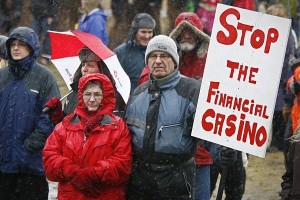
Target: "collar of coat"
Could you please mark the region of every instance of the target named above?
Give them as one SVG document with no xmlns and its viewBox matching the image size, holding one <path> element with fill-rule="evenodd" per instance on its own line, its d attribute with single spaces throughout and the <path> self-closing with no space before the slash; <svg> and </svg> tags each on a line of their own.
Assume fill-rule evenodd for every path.
<svg viewBox="0 0 300 200">
<path fill-rule="evenodd" d="M 179 47 L 178 40 L 179 36 L 182 32 L 184 29 L 189 28 L 194 31 L 198 41 L 200 41 L 200 45 L 197 50 L 197 55 L 199 58 L 203 58 L 207 53 L 210 39 L 210 37 L 202 31 L 197 28 L 190 23 L 186 21 L 183 21 L 178 24 L 178 25 L 170 34 L 169 36 L 175 41 L 178 47 Z"/>
</svg>

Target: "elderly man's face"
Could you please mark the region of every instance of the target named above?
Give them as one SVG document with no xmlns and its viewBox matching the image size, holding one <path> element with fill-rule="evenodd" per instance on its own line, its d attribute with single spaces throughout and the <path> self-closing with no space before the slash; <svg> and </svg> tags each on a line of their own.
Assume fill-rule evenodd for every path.
<svg viewBox="0 0 300 200">
<path fill-rule="evenodd" d="M 137 34 L 136 32 L 136 36 L 135 38 L 137 43 L 142 46 L 147 46 L 150 40 L 152 39 L 153 35 L 153 30 L 151 29 L 138 29 Z"/>
<path fill-rule="evenodd" d="M 26 43 L 20 40 L 16 40 L 18 39 L 14 40 L 13 40 L 10 45 L 10 51 L 11 55 L 14 60 L 20 60 L 30 55 L 31 51 L 31 50 L 30 46 Z"/>
<path fill-rule="evenodd" d="M 179 36 L 179 41 L 178 41 L 180 49 L 183 51 L 187 52 L 193 50 L 195 48 L 197 40 L 195 33 L 189 28 L 187 28 L 183 30 Z"/>
<path fill-rule="evenodd" d="M 167 53 L 159 51 L 155 51 L 151 53 L 148 58 L 148 62 L 147 62 L 151 73 L 154 79 L 159 79 L 163 78 L 167 76 L 175 70 L 175 64 L 171 56 Z"/>
</svg>

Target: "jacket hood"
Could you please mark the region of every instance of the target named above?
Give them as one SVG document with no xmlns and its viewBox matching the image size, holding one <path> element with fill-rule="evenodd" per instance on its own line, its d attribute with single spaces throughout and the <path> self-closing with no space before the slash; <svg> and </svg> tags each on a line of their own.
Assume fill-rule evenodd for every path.
<svg viewBox="0 0 300 200">
<path fill-rule="evenodd" d="M 12 41 L 17 39 L 22 41 L 26 43 L 30 46 L 33 51 L 32 58 L 35 59 L 38 57 L 40 47 L 39 44 L 39 40 L 37 35 L 34 31 L 33 29 L 26 27 L 17 27 L 17 28 L 13 30 L 10 34 L 8 39 L 6 42 L 6 47 L 8 50 L 10 49 L 10 45 L 12 42 Z M 10 51 L 8 51 L 7 52 L 8 58 L 11 59 L 12 59 Z"/>
<path fill-rule="evenodd" d="M 174 24 L 174 28 L 172 32 L 171 32 L 169 36 L 176 42 L 177 46 L 179 46 L 178 43 L 179 36 L 182 32 L 184 29 L 189 28 L 194 32 L 197 37 L 199 41 L 199 43 L 196 48 L 198 48 L 197 52 L 197 56 L 200 58 L 204 57 L 207 54 L 210 38 L 208 35 L 203 32 L 203 29 L 201 21 L 198 16 L 194 13 L 184 12 L 179 15 L 176 19 Z"/>
<path fill-rule="evenodd" d="M 78 104 L 75 109 L 75 113 L 86 118 L 89 114 L 86 109 L 86 106 L 83 101 L 83 91 L 85 86 L 89 81 L 94 80 L 98 81 L 100 82 L 102 86 L 103 98 L 101 103 L 103 108 L 99 109 L 98 109 L 97 113 L 101 112 L 102 115 L 107 114 L 112 114 L 115 106 L 115 102 L 116 100 L 114 88 L 111 82 L 108 77 L 102 74 L 96 73 L 98 74 L 91 74 L 80 78 L 78 88 L 78 100 L 79 100 Z"/>
</svg>

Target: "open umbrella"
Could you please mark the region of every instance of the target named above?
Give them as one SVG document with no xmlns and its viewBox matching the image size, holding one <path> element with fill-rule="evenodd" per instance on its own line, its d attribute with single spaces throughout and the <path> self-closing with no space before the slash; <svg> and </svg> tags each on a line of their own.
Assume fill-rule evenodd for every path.
<svg viewBox="0 0 300 200">
<path fill-rule="evenodd" d="M 118 91 L 123 98 L 127 104 L 130 92 L 130 79 L 121 66 L 117 57 L 114 52 L 113 52 L 107 47 L 103 43 L 99 38 L 92 34 L 88 33 L 71 30 L 72 31 L 62 32 L 49 31 L 51 42 L 52 51 L 51 60 L 58 70 L 70 90 L 70 85 L 72 82 L 73 76 L 80 64 L 80 61 L 78 56 L 78 52 L 82 47 L 86 46 L 102 59 L 107 66 L 111 74 L 115 81 L 116 87 Z"/>
</svg>

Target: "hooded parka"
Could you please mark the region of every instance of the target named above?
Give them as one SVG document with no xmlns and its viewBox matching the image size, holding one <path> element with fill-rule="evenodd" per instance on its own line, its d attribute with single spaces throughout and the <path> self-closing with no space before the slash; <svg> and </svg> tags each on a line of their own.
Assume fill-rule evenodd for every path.
<svg viewBox="0 0 300 200">
<path fill-rule="evenodd" d="M 179 46 L 179 37 L 183 30 L 188 28 L 191 29 L 196 36 L 197 42 L 195 49 L 191 51 L 187 52 L 181 52 L 181 62 L 179 68 L 180 73 L 188 77 L 198 78 L 198 79 L 203 77 L 204 67 L 205 67 L 206 59 L 210 38 L 207 34 L 204 33 L 201 21 L 198 16 L 194 13 L 188 13 L 186 12 L 179 15 L 176 19 L 174 25 L 174 30 L 170 33 L 170 37 L 177 43 L 177 46 Z"/>
<path fill-rule="evenodd" d="M 42 163 L 42 150 L 34 153 L 27 150 L 24 146 L 24 140 L 28 138 L 34 131 L 47 136 L 53 131 L 53 126 L 49 119 L 48 115 L 42 113 L 42 109 L 47 101 L 54 96 L 58 97 L 60 96 L 56 81 L 52 73 L 46 68 L 35 62 L 39 52 L 39 41 L 37 36 L 32 29 L 25 27 L 18 27 L 10 34 L 5 47 L 10 50 L 10 44 L 17 39 L 26 43 L 30 46 L 32 53 L 28 56 L 20 60 L 13 60 L 10 51 L 7 51 L 8 61 L 8 66 L 0 69 L 0 145 L 0 173 L 21 173 L 39 175 L 45 175 Z"/>
<path fill-rule="evenodd" d="M 131 171 L 132 161 L 131 138 L 125 122 L 120 118 L 112 114 L 115 103 L 115 96 L 114 89 L 110 81 L 105 75 L 99 74 L 93 74 L 82 77 L 79 82 L 78 93 L 79 102 L 73 114 L 66 116 L 62 122 L 58 124 L 46 143 L 43 154 L 43 162 L 48 180 L 59 182 L 58 189 L 58 199 L 82 200 L 97 199 L 121 200 L 125 199 L 125 182 L 128 178 Z M 95 115 L 98 119 L 96 126 L 89 132 L 87 132 L 86 123 L 88 127 L 89 121 L 94 116 L 87 112 L 86 107 L 83 101 L 83 91 L 86 84 L 92 80 L 96 80 L 101 82 L 103 95 L 102 106 Z M 78 175 L 80 170 L 87 170 L 90 176 L 85 176 L 89 184 L 85 192 L 76 190 L 72 181 Z"/>
</svg>

